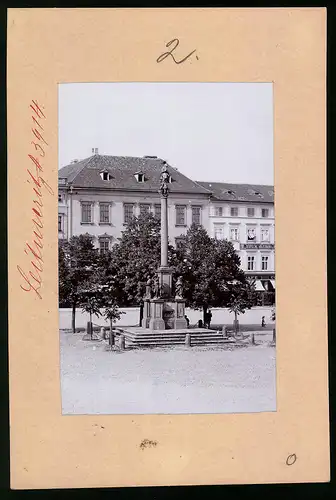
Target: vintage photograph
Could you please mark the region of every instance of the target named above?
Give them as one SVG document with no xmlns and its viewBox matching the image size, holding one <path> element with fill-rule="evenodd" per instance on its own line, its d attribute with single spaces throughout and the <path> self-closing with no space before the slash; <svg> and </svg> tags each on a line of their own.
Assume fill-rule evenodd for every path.
<svg viewBox="0 0 336 500">
<path fill-rule="evenodd" d="M 267 412 L 276 411 L 276 313 L 274 177 L 273 154 L 273 83 L 131 83 L 78 83 L 58 84 L 59 149 L 58 198 L 59 327 L 62 411 L 63 415 L 78 414 L 193 414 Z"/>
</svg>

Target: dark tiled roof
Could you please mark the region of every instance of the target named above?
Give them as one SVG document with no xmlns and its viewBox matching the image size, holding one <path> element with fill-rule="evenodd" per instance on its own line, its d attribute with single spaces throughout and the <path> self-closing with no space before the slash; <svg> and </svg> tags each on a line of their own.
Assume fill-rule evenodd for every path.
<svg viewBox="0 0 336 500">
<path fill-rule="evenodd" d="M 164 160 L 159 158 L 137 157 L 126 157 L 95 155 L 76 163 L 71 164 L 60 169 L 58 175 L 59 179 L 66 178 L 68 183 L 72 184 L 76 188 L 106 188 L 122 190 L 129 190 L 157 192 L 160 185 L 160 177 Z M 196 183 L 185 176 L 177 170 L 167 164 L 167 169 L 171 176 L 173 181 L 170 185 L 170 191 L 175 193 L 206 194 L 211 194 L 206 188 Z M 107 181 L 102 180 L 100 173 L 105 170 L 111 175 L 111 179 Z M 139 172 L 143 173 L 145 177 L 145 182 L 138 182 L 134 175 Z"/>
<path fill-rule="evenodd" d="M 270 185 L 235 184 L 215 182 L 205 182 L 197 181 L 198 184 L 212 192 L 212 199 L 215 201 L 226 201 L 257 202 L 274 203 L 274 186 Z"/>
<path fill-rule="evenodd" d="M 58 173 L 58 177 L 67 179 L 67 183 L 72 183 L 75 178 L 78 174 L 86 165 L 89 162 L 90 158 L 88 158 L 71 164 L 60 169 Z"/>
</svg>

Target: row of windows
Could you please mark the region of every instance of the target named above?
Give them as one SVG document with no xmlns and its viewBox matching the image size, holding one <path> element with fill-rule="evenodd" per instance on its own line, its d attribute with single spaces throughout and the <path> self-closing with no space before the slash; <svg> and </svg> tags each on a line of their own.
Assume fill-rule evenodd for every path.
<svg viewBox="0 0 336 500">
<path fill-rule="evenodd" d="M 183 226 L 187 225 L 187 205 L 175 205 L 175 224 L 178 226 Z M 124 223 L 128 223 L 134 214 L 135 205 L 131 203 L 125 203 L 124 206 Z M 192 206 L 191 208 L 192 218 L 191 222 L 200 225 L 201 223 L 201 206 Z M 151 211 L 151 204 L 140 204 L 140 215 L 152 212 Z M 153 214 L 160 218 L 161 216 L 161 204 L 155 204 Z"/>
<path fill-rule="evenodd" d="M 113 179 L 113 177 L 109 172 L 108 170 L 104 170 L 100 172 L 100 176 L 103 181 L 109 181 Z M 147 180 L 145 175 L 144 173 L 139 171 L 134 174 L 135 179 L 140 183 L 144 183 Z M 170 182 L 170 184 L 173 180 L 169 174 L 168 175 L 168 182 Z"/>
<path fill-rule="evenodd" d="M 248 218 L 249 217 L 255 217 L 256 215 L 256 209 L 253 207 L 247 207 L 247 209 L 244 207 L 233 206 L 235 207 L 230 207 L 230 216 L 233 217 L 237 217 L 241 215 L 244 215 L 244 210 L 246 210 L 245 214 L 247 213 Z M 221 206 L 216 206 L 218 207 L 214 207 L 214 213 L 213 211 L 214 216 L 219 217 L 223 217 L 224 213 L 224 208 Z M 261 217 L 266 218 L 270 217 L 270 212 L 268 208 L 262 208 L 261 211 Z"/>
<path fill-rule="evenodd" d="M 90 202 L 81 202 L 81 223 L 93 223 L 93 204 Z M 111 221 L 111 203 L 99 203 L 99 222 L 109 224 Z M 176 218 L 175 222 L 177 226 L 183 226 L 187 225 L 187 205 L 176 205 L 175 208 Z M 144 203 L 140 205 L 140 215 L 152 213 L 159 218 L 161 217 L 161 204 L 155 204 L 153 205 Z M 135 204 L 131 203 L 124 203 L 124 223 L 128 223 L 135 214 Z M 191 206 L 192 218 L 191 222 L 200 225 L 201 223 L 201 206 Z"/>
<path fill-rule="evenodd" d="M 100 237 L 99 240 L 99 250 L 101 254 L 104 254 L 108 252 L 111 248 L 111 239 L 107 237 Z M 256 269 L 256 259 L 254 255 L 248 255 L 247 260 L 247 270 L 250 271 L 255 271 Z M 262 255 L 261 258 L 261 270 L 265 271 L 269 269 L 269 256 Z M 176 238 L 176 242 L 178 246 L 179 243 L 178 238 Z M 60 217 L 59 220 L 60 222 Z"/>
<path fill-rule="evenodd" d="M 254 255 L 249 255 L 247 259 L 247 269 L 248 271 L 252 271 L 256 270 L 256 260 Z M 267 256 L 262 256 L 261 259 L 261 270 L 265 270 L 264 271 L 269 269 L 269 257 Z"/>
<path fill-rule="evenodd" d="M 231 217 L 236 217 L 247 214 L 248 217 L 256 217 L 256 207 L 246 207 L 231 206 L 229 212 Z M 216 206 L 213 211 L 213 215 L 217 217 L 224 217 L 224 207 L 220 206 Z M 267 218 L 270 216 L 270 212 L 269 208 L 261 208 L 261 212 L 259 212 L 262 218 Z M 181 221 L 185 216 L 186 205 L 177 205 L 178 209 L 180 213 Z M 143 211 L 150 210 L 151 204 L 140 204 L 140 212 L 141 210 L 141 206 Z M 64 195 L 59 193 L 58 196 L 58 200 L 61 204 L 64 200 Z M 155 213 L 160 212 L 160 204 L 155 204 Z M 128 207 L 134 207 L 134 204 L 130 203 Z M 184 226 L 185 223 L 179 224 Z M 108 205 L 108 203 L 105 204 Z"/>
<path fill-rule="evenodd" d="M 238 227 L 230 227 L 230 240 L 235 241 L 240 241 L 240 231 Z M 261 228 L 260 233 L 260 237 L 262 242 L 268 242 L 270 239 L 270 232 L 269 228 Z M 256 242 L 257 238 L 256 232 L 256 228 L 248 228 L 246 236 L 247 236 L 247 241 Z M 225 238 L 224 233 L 224 226 L 215 226 L 215 232 L 214 234 L 215 238 L 220 240 Z"/>
</svg>

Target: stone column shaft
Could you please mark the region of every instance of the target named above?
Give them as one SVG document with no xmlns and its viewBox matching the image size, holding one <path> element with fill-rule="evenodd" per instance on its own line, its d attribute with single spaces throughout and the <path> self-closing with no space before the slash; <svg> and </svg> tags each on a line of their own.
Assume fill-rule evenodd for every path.
<svg viewBox="0 0 336 500">
<path fill-rule="evenodd" d="M 161 200 L 161 266 L 168 267 L 168 198 L 162 195 Z"/>
</svg>

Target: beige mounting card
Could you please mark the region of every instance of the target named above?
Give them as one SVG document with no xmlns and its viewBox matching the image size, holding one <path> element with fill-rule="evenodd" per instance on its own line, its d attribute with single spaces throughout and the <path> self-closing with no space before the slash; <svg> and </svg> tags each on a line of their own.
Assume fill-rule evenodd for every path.
<svg viewBox="0 0 336 500">
<path fill-rule="evenodd" d="M 11 488 L 18 489 L 105 487 L 115 486 L 324 482 L 329 481 L 329 455 L 326 251 L 326 10 L 317 8 L 277 9 L 8 9 L 8 194 L 10 419 L 11 461 Z M 274 100 L 274 148 L 276 211 L 277 339 L 277 411 L 273 413 L 194 415 L 62 416 L 59 372 L 57 234 L 58 108 L 58 84 L 69 82 L 273 82 Z M 43 265 L 39 295 L 29 288 L 29 260 L 23 249 L 33 236 L 34 181 L 27 171 L 43 168 Z M 45 154 L 38 166 L 28 156 L 39 153 L 40 129 L 31 119 L 42 111 L 45 116 L 43 127 Z M 173 56 L 159 57 L 170 48 L 165 45 L 172 39 L 180 40 Z M 155 441 L 157 446 L 144 449 L 140 446 L 144 439 Z M 292 465 L 289 455 L 297 457 Z M 185 61 L 179 61 L 195 50 Z M 102 430 L 95 433 L 97 423 Z"/>
</svg>

